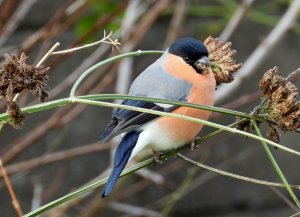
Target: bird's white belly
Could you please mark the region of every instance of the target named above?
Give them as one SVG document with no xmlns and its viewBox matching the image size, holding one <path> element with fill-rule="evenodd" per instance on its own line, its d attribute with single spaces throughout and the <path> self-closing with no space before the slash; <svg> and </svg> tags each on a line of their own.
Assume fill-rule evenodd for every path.
<svg viewBox="0 0 300 217">
<path fill-rule="evenodd" d="M 142 131 L 140 135 L 136 145 L 132 152 L 130 159 L 131 159 L 138 153 L 145 148 L 146 149 L 150 149 L 158 151 L 163 151 L 175 149 L 181 146 L 187 142 L 185 141 L 180 141 L 176 140 L 172 137 L 168 136 L 156 123 L 157 122 L 151 122 L 141 127 L 140 130 Z"/>
<path fill-rule="evenodd" d="M 144 142 L 142 143 L 147 143 L 146 146 L 158 151 L 163 151 L 168 150 L 175 149 L 186 143 L 186 141 L 180 141 L 176 140 L 173 136 L 169 136 L 156 122 L 151 122 L 142 127 L 143 132 L 141 134 L 139 138 Z"/>
</svg>

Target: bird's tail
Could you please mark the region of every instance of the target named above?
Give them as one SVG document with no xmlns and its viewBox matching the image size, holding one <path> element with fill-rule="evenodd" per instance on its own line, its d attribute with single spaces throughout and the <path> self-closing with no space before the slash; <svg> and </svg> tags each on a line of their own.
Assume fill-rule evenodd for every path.
<svg viewBox="0 0 300 217">
<path fill-rule="evenodd" d="M 104 188 L 103 192 L 102 197 L 106 197 L 110 194 L 118 179 L 120 175 L 127 163 L 129 159 L 133 149 L 135 146 L 137 142 L 140 133 L 135 131 L 134 131 L 127 133 L 123 138 L 118 147 L 115 153 L 114 160 L 114 166 L 109 178 Z"/>
</svg>

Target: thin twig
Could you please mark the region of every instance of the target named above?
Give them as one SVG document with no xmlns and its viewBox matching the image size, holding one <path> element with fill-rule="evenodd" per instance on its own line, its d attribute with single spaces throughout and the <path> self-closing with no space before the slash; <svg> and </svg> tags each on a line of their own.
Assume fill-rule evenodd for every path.
<svg viewBox="0 0 300 217">
<path fill-rule="evenodd" d="M 25 39 L 22 43 L 20 47 L 25 53 L 29 53 L 29 51 L 33 49 L 36 44 L 42 40 L 45 40 L 45 38 L 49 41 L 60 33 L 61 33 L 61 28 L 65 30 L 67 25 L 66 23 L 68 23 L 68 28 L 70 24 L 69 18 L 71 20 L 73 16 L 78 19 L 80 19 L 82 13 L 84 13 L 84 8 L 86 8 L 88 4 L 86 4 L 78 9 L 75 14 L 71 14 L 73 15 L 67 19 L 65 23 L 61 21 L 65 19 L 66 11 L 70 4 L 72 4 L 72 1 L 76 1 L 74 0 L 69 0 L 64 4 L 54 13 L 46 24 L 42 26 L 39 30 L 35 32 L 30 36 Z M 71 21 L 76 22 L 74 19 Z M 87 3 L 88 0 L 86 0 Z"/>
<path fill-rule="evenodd" d="M 65 11 L 66 15 L 68 15 L 69 16 L 77 11 L 85 4 L 86 4 L 86 1 L 85 0 L 81 0 L 79 1 L 75 1 L 67 7 Z"/>
<path fill-rule="evenodd" d="M 296 207 L 298 206 L 295 206 L 291 200 L 278 189 L 273 187 L 270 187 L 271 190 L 280 198 L 291 208 L 296 212 L 297 212 L 300 210 Z"/>
<path fill-rule="evenodd" d="M 77 68 L 62 81 L 53 88 L 50 92 L 49 100 L 50 99 L 52 99 L 56 97 L 60 94 L 75 82 L 76 80 L 81 74 L 84 71 L 89 67 L 95 63 L 100 58 L 109 50 L 109 47 L 105 46 L 99 46 L 95 51 L 84 59 Z"/>
<path fill-rule="evenodd" d="M 214 167 L 215 168 L 221 168 L 224 170 L 229 168 L 234 165 L 239 163 L 253 155 L 254 151 L 254 147 L 250 147 L 241 151 L 230 158 L 219 164 Z M 197 176 L 185 191 L 182 196 L 189 195 L 197 189 L 202 185 L 203 185 L 214 178 L 220 174 L 216 173 L 211 173 L 211 171 L 207 170 L 202 172 L 199 176 Z M 165 196 L 155 201 L 155 204 L 164 204 L 168 197 L 168 195 Z M 201 149 L 201 154 L 203 151 L 203 149 Z M 180 161 L 182 163 L 186 161 Z M 207 147 L 207 144 L 204 145 Z M 221 138 L 224 139 L 224 137 Z M 193 154 L 192 152 L 191 155 Z"/>
<path fill-rule="evenodd" d="M 22 212 L 21 207 L 17 198 L 14 191 L 9 179 L 5 168 L 2 162 L 1 157 L 0 159 L 0 168 L 2 175 L 3 173 L 3 178 L 7 188 L 10 196 L 12 200 L 12 204 L 15 209 L 18 216 L 18 217 L 22 217 L 23 216 Z"/>
<path fill-rule="evenodd" d="M 141 14 L 145 9 L 140 10 L 142 3 L 143 5 L 142 1 L 130 1 L 125 11 L 125 14 L 122 23 L 120 31 L 120 36 L 124 39 L 128 39 L 130 33 L 134 32 L 135 26 L 135 24 Z M 129 88 L 132 76 L 133 71 L 133 58 L 127 58 L 121 60 L 118 69 L 118 73 L 116 81 L 115 89 L 116 93 L 127 93 Z M 123 53 L 127 53 L 131 51 L 132 51 L 132 47 L 131 42 L 130 40 L 124 40 L 126 41 L 123 45 L 121 49 L 122 54 Z M 119 101 L 114 101 L 117 102 Z"/>
<path fill-rule="evenodd" d="M 81 147 L 74 148 L 53 153 L 50 153 L 43 156 L 23 161 L 7 166 L 6 170 L 8 174 L 29 170 L 35 168 L 39 166 L 43 166 L 49 164 L 59 161 L 63 160 L 92 153 L 105 150 L 109 147 L 109 143 L 99 145 L 99 143 L 94 143 L 96 144 L 85 145 Z M 2 175 L 4 174 L 0 174 L 0 178 Z"/>
<path fill-rule="evenodd" d="M 171 1 L 169 0 L 161 0 L 159 1 L 154 1 L 156 2 L 152 8 L 148 9 L 148 13 L 143 16 L 141 20 L 137 25 L 135 29 L 137 30 L 130 36 L 130 45 L 131 45 L 130 49 L 133 50 L 136 46 L 139 43 L 146 33 L 158 18 L 162 12 L 169 5 Z"/>
<path fill-rule="evenodd" d="M 172 16 L 172 19 L 168 29 L 166 38 L 165 39 L 164 46 L 162 47 L 166 48 L 174 41 L 175 41 L 180 31 L 183 26 L 182 24 L 184 20 L 186 14 L 187 4 L 188 2 L 185 0 L 177 0 L 177 1 L 174 12 Z"/>
<path fill-rule="evenodd" d="M 254 1 L 255 0 L 243 0 L 240 4 L 240 5 L 235 12 L 231 18 L 227 25 L 223 30 L 219 37 L 223 40 L 226 41 L 230 40 L 229 39 L 235 31 L 245 15 L 247 11 Z"/>
<path fill-rule="evenodd" d="M 53 52 L 52 55 L 64 54 L 69 53 L 83 49 L 94 46 L 104 43 L 112 45 L 112 49 L 115 48 L 117 48 L 119 51 L 119 46 L 120 44 L 117 39 L 114 40 L 109 37 L 113 34 L 112 33 L 111 31 L 107 36 L 105 31 L 104 30 L 104 35 L 102 39 L 95 42 L 84 45 L 77 47 L 69 49 Z"/>
<path fill-rule="evenodd" d="M 31 8 L 35 3 L 38 0 L 23 0 L 25 1 L 21 1 L 21 2 L 17 9 L 11 17 L 4 28 L 5 29 L 1 32 L 0 43 L 0 47 L 2 47 L 5 42 L 6 42 L 16 29 L 23 19 L 27 14 Z"/>
<path fill-rule="evenodd" d="M 279 187 L 284 188 L 285 186 L 284 184 L 280 183 L 271 182 L 257 179 L 252 178 L 235 174 L 211 167 L 195 161 L 179 153 L 177 153 L 177 156 L 183 160 L 188 162 L 194 165 L 219 174 L 240 180 L 253 183 L 256 184 L 262 185 L 275 187 Z M 290 187 L 300 190 L 300 185 L 290 185 Z"/>
<path fill-rule="evenodd" d="M 90 27 L 86 32 L 71 43 L 68 45 L 70 48 L 75 47 L 83 43 L 88 40 L 91 36 L 94 36 L 98 34 L 100 30 L 104 28 L 109 24 L 113 22 L 124 9 L 126 7 L 128 0 L 127 0 L 122 1 L 118 6 L 118 7 L 109 14 L 106 16 L 100 16 L 94 25 L 90 26 Z M 57 58 L 50 63 L 50 66 L 53 67 L 57 66 L 59 64 L 68 57 L 71 53 L 66 54 L 57 56 Z M 74 23 L 76 22 L 76 18 L 80 17 L 80 13 L 78 16 L 78 11 L 75 15 L 74 13 L 75 18 L 69 21 L 65 21 L 68 23 L 63 26 L 69 26 Z M 117 33 L 119 30 L 114 34 L 115 37 L 119 37 Z M 86 0 L 86 6 L 89 1 L 91 2 L 91 0 Z M 85 10 L 84 8 L 86 7 L 82 6 L 83 8 L 79 11 Z M 124 40 L 122 37 L 122 41 L 124 42 Z"/>
<path fill-rule="evenodd" d="M 178 201 L 183 197 L 185 192 L 192 182 L 197 173 L 199 168 L 195 167 L 191 167 L 193 168 L 189 168 L 186 176 L 180 185 L 170 196 L 167 202 L 165 203 L 164 207 L 161 212 L 161 216 L 159 217 L 165 217 L 169 216 L 170 213 Z M 199 158 L 204 158 L 199 160 L 204 161 L 205 161 L 209 155 L 205 154 Z"/>
<path fill-rule="evenodd" d="M 286 80 L 290 81 L 299 80 L 300 78 L 300 68 L 299 68 L 295 70 L 286 77 Z"/>
<path fill-rule="evenodd" d="M 53 52 L 60 44 L 59 42 L 56 42 L 49 50 L 42 58 L 37 64 L 36 67 L 42 66 L 40 65 L 43 64 L 44 61 L 51 56 Z M 17 101 L 20 95 L 20 93 L 18 93 L 14 96 L 13 101 Z"/>
<path fill-rule="evenodd" d="M 0 23 L 1 23 L 0 27 L 0 31 L 1 33 L 5 25 L 12 15 L 17 8 L 18 1 L 16 0 L 1 0 L 0 3 Z M 1 50 L 0 53 L 2 53 Z"/>
<path fill-rule="evenodd" d="M 58 42 L 56 42 L 42 58 L 36 65 L 36 67 L 42 66 L 40 65 L 43 64 L 47 58 L 49 58 L 52 54 L 53 56 L 54 50 L 61 44 Z"/>
</svg>

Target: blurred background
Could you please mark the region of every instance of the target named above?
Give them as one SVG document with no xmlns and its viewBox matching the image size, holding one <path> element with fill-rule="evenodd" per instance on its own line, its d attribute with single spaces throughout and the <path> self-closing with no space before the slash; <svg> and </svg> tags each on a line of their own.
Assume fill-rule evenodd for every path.
<svg viewBox="0 0 300 217">
<path fill-rule="evenodd" d="M 117 39 L 121 42 L 120 50 L 111 50 L 111 46 L 103 44 L 69 54 L 52 56 L 43 65 L 51 67 L 49 87 L 49 100 L 67 97 L 73 83 L 83 71 L 94 64 L 111 56 L 135 50 L 163 50 L 178 37 L 188 36 L 203 40 L 209 36 L 218 37 L 233 44 L 233 48 L 237 50 L 236 60 L 243 63 L 241 84 L 227 93 L 230 83 L 223 90 L 219 87 L 218 93 L 217 106 L 245 112 L 250 112 L 259 102 L 260 95 L 258 85 L 263 73 L 274 66 L 279 66 L 281 76 L 287 76 L 299 67 L 300 32 L 299 15 L 299 0 L 256 0 L 126 0 L 122 1 L 112 0 L 0 0 L 0 54 L 25 52 L 29 56 L 28 63 L 36 64 L 55 42 L 60 42 L 59 50 L 73 47 L 102 39 L 104 30 L 113 32 L 112 38 Z M 100 196 L 101 192 L 100 188 L 55 208 L 43 215 L 60 217 L 127 216 L 144 216 L 235 217 L 239 216 L 250 217 L 289 216 L 299 211 L 284 189 L 262 186 L 218 175 L 193 166 L 175 157 L 161 163 L 120 179 L 111 196 L 103 201 Z M 23 212 L 27 213 L 80 187 L 89 182 L 99 180 L 107 176 L 110 167 L 112 143 L 98 144 L 97 140 L 111 117 L 112 109 L 108 108 L 80 105 L 72 105 L 33 114 L 28 116 L 23 127 L 17 130 L 6 124 L 0 134 L 0 156 L 8 173 Z M 253 178 L 278 182 L 280 181 L 261 145 L 256 141 L 228 133 L 224 133 L 202 144 L 198 150 L 184 152 L 188 157 L 214 167 Z M 138 57 L 129 58 L 101 68 L 83 83 L 76 94 L 80 95 L 95 93 L 126 93 L 131 82 L 137 75 L 158 57 L 157 55 L 146 55 Z M 300 184 L 299 165 L 300 159 L 285 152 L 273 149 L 274 155 L 290 183 Z M 4 182 L 0 178 L 0 216 L 17 216 Z M 299 133 L 282 133 L 281 145 L 299 150 Z M 19 101 L 21 107 L 39 103 L 31 94 L 23 93 Z M 235 121 L 233 117 L 214 114 L 211 120 L 226 125 Z M 204 135 L 214 130 L 207 127 L 200 134 Z M 1 111 L 5 112 L 5 102 L 0 101 Z M 300 83 L 296 77 L 295 83 L 298 87 Z"/>
</svg>

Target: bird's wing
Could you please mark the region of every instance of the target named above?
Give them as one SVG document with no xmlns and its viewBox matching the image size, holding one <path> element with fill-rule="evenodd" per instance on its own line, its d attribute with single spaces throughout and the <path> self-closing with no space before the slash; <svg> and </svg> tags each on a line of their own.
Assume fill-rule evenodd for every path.
<svg viewBox="0 0 300 217">
<path fill-rule="evenodd" d="M 114 113 L 112 119 L 102 134 L 100 138 L 101 143 L 102 142 L 106 141 L 123 132 L 127 132 L 132 130 L 149 122 L 158 117 L 157 115 L 156 115 L 145 113 L 130 110 L 122 109 L 117 109 Z M 173 106 L 168 108 L 164 108 L 155 104 L 155 103 L 139 101 L 131 100 L 123 100 L 122 105 L 134 106 L 135 107 L 144 108 L 159 111 L 164 111 L 168 112 L 171 111 L 177 107 Z"/>
<path fill-rule="evenodd" d="M 129 95 L 138 96 L 143 96 L 155 98 L 161 98 L 171 100 L 184 101 L 186 100 L 191 87 L 191 85 L 185 81 L 176 78 L 165 72 L 163 68 L 160 63 L 161 59 L 165 56 L 163 56 L 151 65 L 142 73 L 137 77 L 130 88 Z M 100 140 L 102 142 L 106 141 L 123 132 L 131 131 L 153 120 L 159 116 L 151 114 L 144 113 L 123 109 L 117 109 L 114 113 L 111 121 L 108 125 L 105 130 L 102 134 Z M 177 106 L 167 105 L 155 103 L 132 100 L 124 100 L 122 104 L 141 108 L 145 108 L 160 111 L 164 111 L 169 112 L 177 108 Z"/>
</svg>

